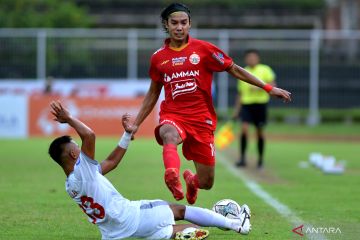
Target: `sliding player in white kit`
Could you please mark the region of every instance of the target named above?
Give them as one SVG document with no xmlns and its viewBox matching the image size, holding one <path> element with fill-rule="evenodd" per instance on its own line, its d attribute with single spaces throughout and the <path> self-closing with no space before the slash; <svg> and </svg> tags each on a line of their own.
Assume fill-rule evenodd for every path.
<svg viewBox="0 0 360 240">
<path fill-rule="evenodd" d="M 91 129 L 79 120 L 71 116 L 68 110 L 62 106 L 60 102 L 51 102 L 51 106 L 55 121 L 68 124 L 76 130 L 82 141 L 80 148 L 69 136 L 64 136 L 54 139 L 49 148 L 49 154 L 63 169 L 67 176 L 66 185 L 66 190 L 70 196 L 88 216 L 88 220 L 99 227 L 103 239 L 120 239 L 132 237 L 152 239 L 168 239 L 172 238 L 179 239 L 190 236 L 188 239 L 198 240 L 206 238 L 210 232 L 203 229 L 198 229 L 198 226 L 215 227 L 230 229 L 242 234 L 248 234 L 251 229 L 250 220 L 250 209 L 244 204 L 241 208 L 241 212 L 238 219 L 230 219 L 207 209 L 170 203 L 160 200 L 149 200 L 131 201 L 123 197 L 103 175 L 114 169 L 122 159 L 131 140 L 129 121 L 129 115 L 124 115 L 121 120 L 125 131 L 118 145 L 106 159 L 100 164 L 94 160 L 95 150 L 95 134 Z M 175 224 L 175 220 L 185 220 L 194 224 Z"/>
</svg>

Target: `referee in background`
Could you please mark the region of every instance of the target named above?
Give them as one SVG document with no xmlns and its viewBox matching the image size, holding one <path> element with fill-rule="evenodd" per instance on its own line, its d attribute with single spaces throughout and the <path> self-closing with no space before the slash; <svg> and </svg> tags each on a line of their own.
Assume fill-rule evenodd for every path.
<svg viewBox="0 0 360 240">
<path fill-rule="evenodd" d="M 263 159 L 265 144 L 264 128 L 267 121 L 267 107 L 270 97 L 268 93 L 262 89 L 251 85 L 243 81 L 238 81 L 237 91 L 238 90 L 233 118 L 236 119 L 240 116 L 241 122 L 240 147 L 240 158 L 236 164 L 237 167 L 246 167 L 246 153 L 248 138 L 249 124 L 253 124 L 256 128 L 257 141 L 258 159 L 257 166 L 260 170 L 263 166 Z M 260 56 L 258 51 L 254 49 L 250 49 L 245 52 L 244 59 L 245 57 L 246 70 L 265 82 L 274 86 L 275 86 L 275 74 L 272 69 L 268 66 L 260 63 Z"/>
</svg>

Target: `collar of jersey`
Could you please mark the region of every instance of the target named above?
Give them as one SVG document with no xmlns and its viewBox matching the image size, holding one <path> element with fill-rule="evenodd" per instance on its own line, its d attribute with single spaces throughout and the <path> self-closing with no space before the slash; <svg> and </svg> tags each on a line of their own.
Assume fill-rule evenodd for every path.
<svg viewBox="0 0 360 240">
<path fill-rule="evenodd" d="M 170 38 L 165 39 L 165 45 L 170 49 L 176 51 L 180 51 L 187 47 L 189 44 L 191 40 L 191 38 L 189 34 L 188 36 L 188 42 L 184 45 L 178 48 L 170 47 L 169 42 L 170 44 Z"/>
<path fill-rule="evenodd" d="M 73 171 L 71 172 L 70 172 L 66 179 L 67 182 L 69 178 L 73 173 L 74 175 L 74 171 Z"/>
</svg>

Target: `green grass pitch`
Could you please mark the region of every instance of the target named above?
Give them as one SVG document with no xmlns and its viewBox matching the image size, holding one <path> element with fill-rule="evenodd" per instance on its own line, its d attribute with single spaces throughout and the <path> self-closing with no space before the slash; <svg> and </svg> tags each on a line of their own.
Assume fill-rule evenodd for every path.
<svg viewBox="0 0 360 240">
<path fill-rule="evenodd" d="M 252 169 L 255 162 L 255 149 L 254 138 L 250 143 L 250 170 L 245 172 L 250 178 L 254 179 L 270 194 L 291 209 L 295 214 L 306 222 L 318 227 L 337 227 L 341 229 L 341 234 L 325 234 L 327 239 L 358 239 L 360 235 L 360 175 L 359 142 L 355 140 L 314 140 L 310 137 L 327 136 L 329 132 L 336 136 L 355 136 L 354 131 L 359 132 L 359 127 L 338 127 L 331 125 L 310 130 L 306 128 L 287 132 L 291 127 L 274 126 L 269 128 L 269 135 L 288 133 L 292 140 L 276 139 L 267 141 L 266 167 L 263 173 L 259 173 Z M 101 239 L 97 227 L 87 222 L 85 215 L 66 193 L 64 187 L 65 176 L 61 169 L 47 156 L 47 149 L 51 139 L 38 139 L 24 140 L 0 140 L 0 166 L 1 172 L 0 179 L 0 239 Z M 200 191 L 196 206 L 211 208 L 216 201 L 225 198 L 230 198 L 249 205 L 252 211 L 252 219 L 253 231 L 247 236 L 241 236 L 231 231 L 224 231 L 210 227 L 210 239 L 303 239 L 291 231 L 295 226 L 247 189 L 242 181 L 230 174 L 219 162 L 216 167 L 215 186 L 209 191 Z M 163 168 L 161 149 L 153 139 L 137 139 L 131 145 L 122 163 L 108 177 L 121 194 L 132 200 L 145 199 L 163 199 L 169 201 L 173 200 L 163 181 Z M 338 159 L 347 160 L 346 173 L 340 176 L 325 175 L 313 167 L 299 169 L 298 162 L 307 160 L 309 153 L 315 151 L 333 155 Z M 98 138 L 97 143 L 96 158 L 101 162 L 119 141 L 115 138 Z M 236 142 L 220 154 L 233 163 L 237 157 Z M 296 137 L 305 132 L 310 139 L 296 142 Z M 193 163 L 182 160 L 182 170 L 188 167 L 193 169 Z M 179 203 L 186 204 L 185 200 Z"/>
</svg>

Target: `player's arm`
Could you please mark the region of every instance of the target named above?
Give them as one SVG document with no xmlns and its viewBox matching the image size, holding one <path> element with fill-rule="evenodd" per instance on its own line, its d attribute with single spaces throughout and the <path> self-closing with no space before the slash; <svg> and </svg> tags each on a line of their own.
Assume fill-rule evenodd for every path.
<svg viewBox="0 0 360 240">
<path fill-rule="evenodd" d="M 121 161 L 126 151 L 130 141 L 131 141 L 131 137 L 132 133 L 131 132 L 131 128 L 129 123 L 130 115 L 126 114 L 122 116 L 122 124 L 125 131 L 117 146 L 104 161 L 102 161 L 100 165 L 101 167 L 102 174 L 104 175 L 116 168 L 117 166 Z"/>
<path fill-rule="evenodd" d="M 94 132 L 86 125 L 78 119 L 72 116 L 68 110 L 64 107 L 62 106 L 61 102 L 57 101 L 52 101 L 50 105 L 52 109 L 51 113 L 55 116 L 54 120 L 59 122 L 61 123 L 65 123 L 69 124 L 72 128 L 74 128 L 80 137 L 82 142 L 81 149 L 82 152 L 86 154 L 89 158 L 94 159 L 95 151 L 95 141 L 96 137 Z"/>
<path fill-rule="evenodd" d="M 280 88 L 274 87 L 271 86 L 266 84 L 261 80 L 256 77 L 239 66 L 235 64 L 234 64 L 228 69 L 228 73 L 232 75 L 234 77 L 241 80 L 253 85 L 254 85 L 265 90 L 267 90 L 270 95 L 273 96 L 284 99 L 284 101 L 288 102 L 291 101 L 291 96 L 290 98 L 291 93 L 287 91 Z M 270 86 L 270 88 L 267 87 Z"/>
<path fill-rule="evenodd" d="M 160 82 L 155 81 L 151 81 L 151 84 L 147 93 L 144 99 L 140 110 L 136 118 L 132 127 L 133 133 L 134 135 L 141 124 L 143 122 L 153 109 L 158 100 L 163 84 Z"/>
</svg>

